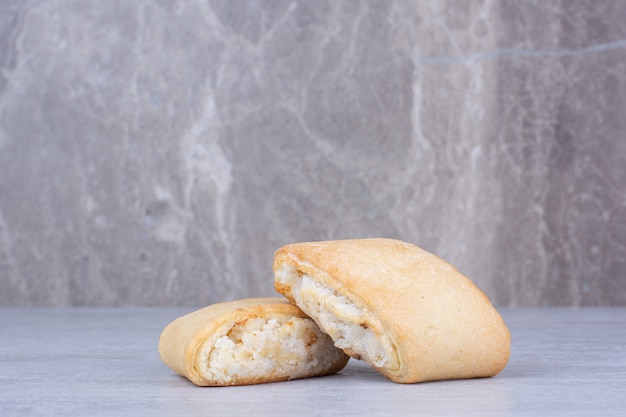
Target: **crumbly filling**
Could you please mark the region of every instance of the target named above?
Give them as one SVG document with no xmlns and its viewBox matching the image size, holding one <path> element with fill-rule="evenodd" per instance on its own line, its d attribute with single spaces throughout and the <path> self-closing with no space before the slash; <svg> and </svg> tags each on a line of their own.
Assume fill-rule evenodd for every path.
<svg viewBox="0 0 626 417">
<path fill-rule="evenodd" d="M 292 295 L 297 304 L 304 312 L 315 320 L 319 325 L 333 340 L 336 346 L 342 349 L 352 357 L 363 360 L 373 366 L 397 369 L 398 365 L 397 355 L 392 343 L 382 329 L 382 325 L 376 317 L 364 308 L 358 306 L 348 298 L 339 294 L 333 289 L 296 270 L 293 266 L 285 264 L 277 271 L 276 278 L 291 288 Z"/>
<path fill-rule="evenodd" d="M 343 353 L 334 347 L 330 338 L 321 331 L 314 321 L 308 318 L 283 317 L 267 318 L 252 318 L 231 328 L 227 333 L 215 339 L 214 343 L 206 343 L 202 351 L 204 378 L 223 384 L 247 383 L 269 379 L 293 379 L 306 376 L 312 373 L 320 372 L 339 360 Z"/>
</svg>

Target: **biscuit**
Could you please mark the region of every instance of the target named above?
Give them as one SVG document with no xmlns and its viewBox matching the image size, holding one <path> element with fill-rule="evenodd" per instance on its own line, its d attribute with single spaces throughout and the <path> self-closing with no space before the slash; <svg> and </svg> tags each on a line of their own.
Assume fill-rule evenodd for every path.
<svg viewBox="0 0 626 417">
<path fill-rule="evenodd" d="M 276 251 L 274 260 L 275 288 L 317 322 L 321 329 L 333 338 L 335 345 L 352 357 L 363 360 L 394 382 L 409 383 L 446 379 L 489 377 L 498 374 L 507 364 L 510 353 L 510 334 L 500 315 L 483 292 L 470 280 L 442 259 L 412 244 L 390 239 L 357 239 L 335 241 L 298 243 L 287 245 Z"/>
<path fill-rule="evenodd" d="M 160 336 L 159 351 L 161 358 L 172 370 L 200 386 L 246 385 L 331 374 L 339 371 L 345 366 L 349 359 L 317 325 L 298 308 L 282 298 L 254 298 L 215 304 L 178 318 L 165 327 Z"/>
</svg>

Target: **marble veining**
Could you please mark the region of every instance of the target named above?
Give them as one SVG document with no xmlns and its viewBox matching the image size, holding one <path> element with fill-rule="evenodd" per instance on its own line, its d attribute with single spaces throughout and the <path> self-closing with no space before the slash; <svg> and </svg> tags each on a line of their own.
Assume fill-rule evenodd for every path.
<svg viewBox="0 0 626 417">
<path fill-rule="evenodd" d="M 412 59 L 416 65 L 466 64 L 471 62 L 498 59 L 505 57 L 554 57 L 577 56 L 588 53 L 608 51 L 614 49 L 620 49 L 626 47 L 626 39 L 605 44 L 591 45 L 580 49 L 544 50 L 515 49 L 511 48 L 498 48 L 494 51 L 468 56 L 452 57 L 454 56 L 436 56 L 424 57 L 416 56 Z"/>
<path fill-rule="evenodd" d="M 408 240 L 447 259 L 477 283 L 497 305 L 624 305 L 626 301 L 626 48 L 626 5 L 617 0 L 592 2 L 446 1 L 335 2 L 327 1 L 125 1 L 13 0 L 0 3 L 0 305 L 40 306 L 121 305 L 195 306 L 241 297 L 273 295 L 272 258 L 277 247 L 295 241 L 384 236 Z"/>
</svg>

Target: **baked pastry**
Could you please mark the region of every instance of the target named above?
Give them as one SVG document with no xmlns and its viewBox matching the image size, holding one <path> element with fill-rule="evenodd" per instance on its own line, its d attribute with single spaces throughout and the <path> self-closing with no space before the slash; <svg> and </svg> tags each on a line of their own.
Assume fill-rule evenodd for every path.
<svg viewBox="0 0 626 417">
<path fill-rule="evenodd" d="M 501 317 L 485 295 L 471 281 L 442 259 L 409 243 L 390 239 L 357 239 L 352 240 L 299 243 L 287 245 L 277 250 L 274 262 L 275 288 L 317 322 L 321 329 L 331 336 L 337 346 L 356 359 L 362 359 L 391 380 L 400 383 L 412 383 L 424 381 L 494 376 L 500 372 L 508 362 L 510 350 L 510 334 Z"/>
<path fill-rule="evenodd" d="M 159 342 L 159 353 L 164 363 L 177 373 L 186 377 L 196 385 L 207 386 L 245 385 L 332 374 L 342 369 L 349 359 L 316 324 L 299 309 L 282 298 L 254 298 L 215 304 L 178 318 L 165 327 L 161 334 Z"/>
</svg>

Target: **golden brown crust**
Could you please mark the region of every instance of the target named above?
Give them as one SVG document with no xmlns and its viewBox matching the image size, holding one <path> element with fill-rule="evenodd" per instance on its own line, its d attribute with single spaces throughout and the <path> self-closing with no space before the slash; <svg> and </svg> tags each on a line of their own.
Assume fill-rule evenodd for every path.
<svg viewBox="0 0 626 417">
<path fill-rule="evenodd" d="M 207 340 L 212 338 L 214 343 L 216 338 L 227 333 L 235 325 L 241 324 L 253 318 L 276 318 L 282 316 L 286 318 L 309 318 L 301 310 L 283 298 L 251 298 L 240 300 L 220 303 L 209 306 L 178 318 L 165 327 L 161 334 L 158 348 L 162 361 L 178 374 L 186 377 L 196 385 L 209 386 L 228 385 L 214 380 L 203 375 L 202 368 L 202 359 L 200 351 Z M 236 381 L 236 385 L 242 385 L 277 381 L 289 379 L 289 376 L 277 376 L 273 374 L 267 374 L 253 379 Z M 307 376 L 327 375 L 340 371 L 346 364 L 349 357 L 339 356 L 340 360 L 333 363 L 327 369 Z"/>
<path fill-rule="evenodd" d="M 374 314 L 382 325 L 398 356 L 399 368 L 385 366 L 376 369 L 395 382 L 406 383 L 434 380 L 493 376 L 500 372 L 508 361 L 510 350 L 510 334 L 502 319 L 488 299 L 471 281 L 442 259 L 411 244 L 391 239 L 358 239 L 352 240 L 298 243 L 284 246 L 275 253 L 274 271 L 287 264 L 297 269 L 298 273 L 307 275 L 351 300 L 354 304 Z M 298 305 L 289 286 L 276 280 L 276 290 Z"/>
</svg>

